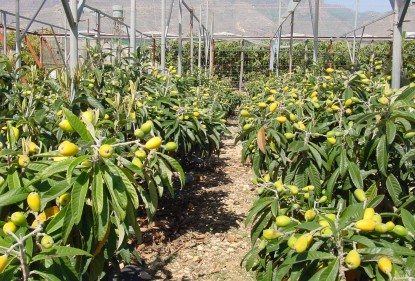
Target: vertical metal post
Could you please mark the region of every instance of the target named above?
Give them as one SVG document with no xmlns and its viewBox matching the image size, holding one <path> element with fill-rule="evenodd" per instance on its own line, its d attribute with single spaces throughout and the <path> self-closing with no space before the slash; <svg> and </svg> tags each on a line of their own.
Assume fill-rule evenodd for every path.
<svg viewBox="0 0 415 281">
<path fill-rule="evenodd" d="M 279 0 L 279 5 L 278 20 L 278 24 L 279 30 L 277 31 L 278 33 L 277 47 L 276 56 L 276 62 L 277 60 L 276 69 L 276 74 L 278 77 L 279 73 L 279 58 L 281 42 L 281 31 L 282 27 L 281 26 L 281 18 L 282 10 L 281 12 L 282 6 L 282 0 Z"/>
<path fill-rule="evenodd" d="M 68 58 L 67 47 L 67 30 L 68 32 L 67 27 L 68 21 L 66 17 L 65 18 L 65 32 L 64 45 L 64 49 L 65 63 L 66 66 Z"/>
<path fill-rule="evenodd" d="M 199 26 L 198 43 L 198 78 L 200 79 L 201 72 L 201 68 L 202 52 L 202 5 L 200 5 L 200 9 Z"/>
<path fill-rule="evenodd" d="M 241 60 L 240 69 L 239 86 L 239 91 L 241 91 L 243 86 L 243 82 L 244 68 L 244 40 L 242 40 L 241 43 Z"/>
<path fill-rule="evenodd" d="M 359 5 L 359 0 L 356 0 L 355 15 L 355 24 L 354 31 L 353 48 L 352 61 L 353 65 L 355 65 L 356 59 L 356 33 L 358 17 Z"/>
<path fill-rule="evenodd" d="M 291 21 L 290 28 L 291 26 L 290 35 L 290 40 L 289 57 L 289 70 L 290 74 L 292 72 L 293 62 L 293 40 L 294 22 L 294 15 L 295 17 L 294 10 L 291 14 Z"/>
<path fill-rule="evenodd" d="M 182 20 L 183 16 L 182 9 L 182 0 L 179 0 L 179 30 L 178 49 L 178 74 L 181 75 L 182 75 L 182 47 L 183 42 L 182 37 Z"/>
<path fill-rule="evenodd" d="M 278 39 L 277 43 L 276 58 L 276 76 L 280 75 L 279 74 L 280 58 L 281 40 L 282 28 L 281 26 L 280 29 L 278 31 Z"/>
<path fill-rule="evenodd" d="M 401 74 L 402 52 L 402 26 L 399 25 L 399 11 L 398 0 L 394 0 L 394 11 L 393 34 L 393 43 L 392 66 L 392 89 L 399 89 L 401 81 Z"/>
<path fill-rule="evenodd" d="M 77 0 L 70 0 L 70 6 L 74 22 L 73 24 L 73 28 L 71 28 L 70 39 L 70 69 L 72 77 L 73 77 L 76 68 L 78 63 L 78 26 L 77 5 Z"/>
<path fill-rule="evenodd" d="M 15 50 L 17 58 L 16 61 L 16 68 L 22 67 L 21 66 L 21 60 L 20 53 L 21 49 L 20 22 L 20 0 L 15 0 L 15 10 L 16 8 L 15 15 L 16 19 L 15 28 L 15 37 L 16 41 Z"/>
<path fill-rule="evenodd" d="M 130 32 L 130 56 L 132 56 L 135 54 L 136 50 L 136 0 L 131 0 L 131 20 L 130 27 L 131 25 Z"/>
<path fill-rule="evenodd" d="M 214 14 L 212 14 L 211 32 L 210 41 L 210 58 L 209 62 L 210 66 L 210 77 L 212 78 L 214 74 L 214 41 L 213 37 L 214 31 Z"/>
<path fill-rule="evenodd" d="M 156 40 L 155 38 L 151 39 L 153 40 L 152 45 L 152 66 L 155 67 L 156 63 Z"/>
<path fill-rule="evenodd" d="M 316 65 L 317 65 L 318 61 L 318 45 L 319 27 L 319 4 L 320 0 L 315 0 L 315 4 L 314 21 L 313 28 L 314 26 L 314 40 L 313 59 L 313 64 Z"/>
<path fill-rule="evenodd" d="M 193 10 L 191 10 L 190 15 L 190 74 L 193 75 L 194 69 L 194 50 L 193 33 L 193 23 L 194 17 Z"/>
<path fill-rule="evenodd" d="M 99 12 L 97 12 L 97 21 L 96 26 L 97 24 L 96 28 L 97 32 L 97 41 L 98 51 L 101 52 L 101 34 L 100 36 L 101 28 L 101 17 Z"/>
<path fill-rule="evenodd" d="M 207 69 L 209 53 L 209 44 L 208 31 L 206 30 L 205 35 L 205 72 Z M 206 0 L 206 29 L 207 29 L 208 29 L 209 19 L 209 0 Z"/>
<path fill-rule="evenodd" d="M 7 26 L 6 13 L 3 12 L 2 15 L 3 32 L 3 53 L 6 54 L 7 54 Z"/>
<path fill-rule="evenodd" d="M 166 28 L 166 0 L 162 0 L 162 7 L 161 26 L 161 64 L 160 66 L 163 73 L 164 73 L 165 68 L 165 64 L 166 46 L 166 36 L 165 32 Z"/>
<path fill-rule="evenodd" d="M 40 37 L 39 52 L 39 57 L 40 63 L 43 67 L 43 41 L 44 39 L 42 35 Z M 63 61 L 63 64 L 65 64 L 65 61 Z M 42 30 L 42 34 L 43 34 L 43 28 Z M 58 44 L 57 46 L 59 46 Z M 61 54 L 61 51 L 60 52 Z"/>
</svg>

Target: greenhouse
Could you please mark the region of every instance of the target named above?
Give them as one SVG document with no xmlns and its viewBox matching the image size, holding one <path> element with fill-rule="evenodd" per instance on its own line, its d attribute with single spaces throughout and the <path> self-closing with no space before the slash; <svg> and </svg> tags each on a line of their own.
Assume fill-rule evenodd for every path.
<svg viewBox="0 0 415 281">
<path fill-rule="evenodd" d="M 0 0 L 0 280 L 149 280 L 322 281 L 415 280 L 415 0 L 124 0 L 111 2 L 104 0 Z"/>
</svg>

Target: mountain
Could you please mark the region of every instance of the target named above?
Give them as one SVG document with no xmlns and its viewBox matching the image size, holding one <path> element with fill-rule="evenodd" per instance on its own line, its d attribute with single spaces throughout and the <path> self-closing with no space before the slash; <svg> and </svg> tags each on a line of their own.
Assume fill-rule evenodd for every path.
<svg viewBox="0 0 415 281">
<path fill-rule="evenodd" d="M 276 0 L 209 0 L 209 29 L 214 17 L 214 33 L 225 32 L 240 35 L 270 37 L 277 31 L 278 13 L 278 4 Z M 327 4 L 325 1 L 321 1 L 320 18 L 320 36 L 335 37 L 354 29 L 354 11 L 344 6 Z M 137 29 L 146 32 L 159 32 L 161 23 L 161 0 L 137 0 Z M 47 0 L 37 19 L 59 25 L 64 27 L 64 19 L 62 5 L 60 0 Z M 312 27 L 308 3 L 309 1 L 303 0 L 297 8 L 294 20 L 294 32 L 301 34 L 312 34 Z M 112 4 L 122 5 L 124 9 L 124 22 L 129 24 L 130 18 L 130 0 L 109 1 L 99 0 L 85 0 L 88 5 L 101 10 L 108 14 L 112 15 Z M 365 34 L 380 35 L 389 35 L 392 25 L 391 16 L 365 30 Z M 21 14 L 27 16 L 33 15 L 39 5 L 40 0 L 21 0 Z M 85 10 L 80 23 L 80 30 L 94 29 L 96 25 L 95 15 Z M 178 0 L 175 0 L 172 15 L 169 33 L 178 34 L 178 21 L 179 15 Z M 194 8 L 195 13 L 199 18 L 199 7 L 203 3 L 202 8 L 203 12 L 202 17 L 203 25 L 205 22 L 206 0 L 184 0 L 188 5 Z M 383 14 L 376 12 L 365 12 L 359 14 L 358 25 L 374 20 Z M 102 18 L 102 31 L 112 34 L 113 28 L 113 22 L 107 18 Z M 190 18 L 188 10 L 183 9 L 183 32 L 188 35 Z M 6 0 L 0 0 L 0 6 L 4 10 L 14 12 L 14 1 Z M 283 33 L 288 33 L 290 26 L 289 19 L 284 23 Z M 286 9 L 288 0 L 283 0 L 282 7 L 282 14 Z M 169 10 L 171 0 L 167 0 L 167 10 Z M 198 30 L 197 22 L 195 22 L 194 33 Z M 13 21 L 12 17 L 8 16 L 8 23 Z M 28 21 L 22 21 L 21 26 L 25 26 Z M 37 24 L 32 28 L 40 28 L 41 26 Z"/>
</svg>

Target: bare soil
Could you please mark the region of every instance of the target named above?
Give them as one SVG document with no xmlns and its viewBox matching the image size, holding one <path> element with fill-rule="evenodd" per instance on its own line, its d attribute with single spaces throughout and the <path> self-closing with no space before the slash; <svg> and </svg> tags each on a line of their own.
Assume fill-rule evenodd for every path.
<svg viewBox="0 0 415 281">
<path fill-rule="evenodd" d="M 256 280 L 251 272 L 246 272 L 240 263 L 243 257 L 250 249 L 249 227 L 245 227 L 245 219 L 254 201 L 256 192 L 250 184 L 251 172 L 250 167 L 244 167 L 241 163 L 241 145 L 234 145 L 234 140 L 237 128 L 237 121 L 229 120 L 228 128 L 232 134 L 224 138 L 223 147 L 219 156 L 212 157 L 207 165 L 192 168 L 192 172 L 186 176 L 190 182 L 173 198 L 159 204 L 164 207 L 158 211 L 155 221 L 142 227 L 143 235 L 143 243 L 137 246 L 137 250 L 145 263 L 152 280 L 222 280 L 243 281 Z"/>
</svg>

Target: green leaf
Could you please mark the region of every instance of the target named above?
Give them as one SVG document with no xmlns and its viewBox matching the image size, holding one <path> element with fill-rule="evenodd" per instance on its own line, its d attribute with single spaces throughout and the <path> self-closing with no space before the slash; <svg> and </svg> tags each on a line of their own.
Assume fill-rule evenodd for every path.
<svg viewBox="0 0 415 281">
<path fill-rule="evenodd" d="M 156 154 L 166 160 L 169 165 L 177 172 L 179 173 L 180 183 L 181 181 L 181 186 L 182 188 L 185 184 L 185 175 L 183 169 L 178 161 L 171 157 L 165 154 L 157 152 Z"/>
<path fill-rule="evenodd" d="M 283 265 L 300 263 L 305 261 L 322 260 L 330 260 L 335 258 L 334 254 L 324 252 L 316 251 L 308 251 L 300 254 L 295 254 L 291 257 L 289 257 L 282 263 L 285 264 Z"/>
<path fill-rule="evenodd" d="M 398 95 L 394 102 L 400 101 L 403 100 L 412 101 L 415 96 L 415 89 L 414 87 L 410 87 L 402 92 L 402 93 Z"/>
<path fill-rule="evenodd" d="M 386 182 L 386 187 L 391 198 L 395 206 L 399 206 L 401 204 L 400 197 L 402 190 L 399 182 L 392 173 L 387 177 Z"/>
<path fill-rule="evenodd" d="M 405 209 L 401 209 L 401 211 L 402 221 L 404 225 L 412 235 L 415 235 L 415 219 L 414 217 L 410 212 Z"/>
<path fill-rule="evenodd" d="M 16 189 L 20 188 L 21 186 L 19 175 L 18 171 L 16 170 L 14 166 L 13 166 L 9 169 L 8 173 L 7 180 L 9 190 Z"/>
<path fill-rule="evenodd" d="M 18 203 L 26 199 L 29 193 L 29 192 L 22 188 L 16 188 L 18 189 L 13 189 L 1 195 L 0 196 L 0 207 L 2 207 Z"/>
<path fill-rule="evenodd" d="M 335 185 L 340 174 L 340 171 L 338 167 L 333 173 L 327 182 L 327 186 L 326 193 L 327 196 L 329 201 L 331 201 L 331 200 Z"/>
<path fill-rule="evenodd" d="M 388 155 L 388 153 L 386 139 L 386 135 L 382 135 L 376 149 L 376 157 L 379 170 L 381 171 L 383 175 L 387 176 Z"/>
<path fill-rule="evenodd" d="M 321 281 L 333 281 L 338 279 L 339 263 L 339 258 L 334 259 L 336 260 L 331 261 L 325 269 L 320 278 Z"/>
<path fill-rule="evenodd" d="M 66 178 L 67 178 L 67 183 L 71 183 L 72 174 L 74 169 L 84 161 L 89 158 L 89 155 L 86 155 L 82 156 L 74 158 L 72 162 L 68 167 Z"/>
<path fill-rule="evenodd" d="M 83 140 L 88 142 L 93 141 L 93 138 L 89 132 L 86 128 L 86 127 L 78 117 L 74 115 L 71 111 L 65 108 L 63 108 L 63 113 L 65 117 L 69 122 L 73 129 L 80 135 Z"/>
<path fill-rule="evenodd" d="M 66 205 L 50 222 L 49 222 L 46 228 L 46 233 L 51 234 L 55 231 L 63 227 L 65 215 L 68 208 Z"/>
<path fill-rule="evenodd" d="M 55 246 L 51 249 L 47 250 L 41 252 L 35 256 L 32 260 L 32 262 L 33 262 L 46 259 L 52 259 L 62 257 L 68 257 L 81 256 L 79 255 L 91 257 L 93 256 L 89 253 L 80 249 L 71 247 L 59 246 Z"/>
<path fill-rule="evenodd" d="M 78 224 L 81 220 L 83 210 L 85 203 L 86 195 L 88 190 L 89 184 L 89 177 L 88 173 L 84 172 L 83 172 L 76 178 L 71 194 L 71 211 L 73 218 L 73 220 L 74 224 Z"/>
<path fill-rule="evenodd" d="M 99 168 L 95 166 L 94 175 L 91 188 L 92 188 L 92 195 L 93 207 L 94 209 L 97 214 L 101 214 L 101 213 L 103 209 L 104 200 L 103 181 L 102 174 Z"/>
<path fill-rule="evenodd" d="M 349 162 L 348 164 L 349 170 L 349 174 L 352 181 L 356 188 L 363 188 L 363 181 L 359 167 L 353 162 Z"/>
<path fill-rule="evenodd" d="M 386 123 L 386 134 L 387 142 L 389 145 L 393 143 L 395 138 L 396 132 L 396 126 L 391 120 L 387 120 Z"/>
<path fill-rule="evenodd" d="M 42 277 L 43 280 L 52 281 L 62 281 L 62 279 L 53 274 L 48 273 L 36 270 L 32 270 L 31 272 L 30 270 L 31 275 L 37 275 L 41 277 Z"/>
<path fill-rule="evenodd" d="M 348 164 L 349 160 L 348 162 L 347 154 L 346 150 L 342 150 L 340 154 L 340 159 L 339 164 L 340 174 L 342 178 L 344 177 L 347 172 L 349 167 Z"/>
</svg>

